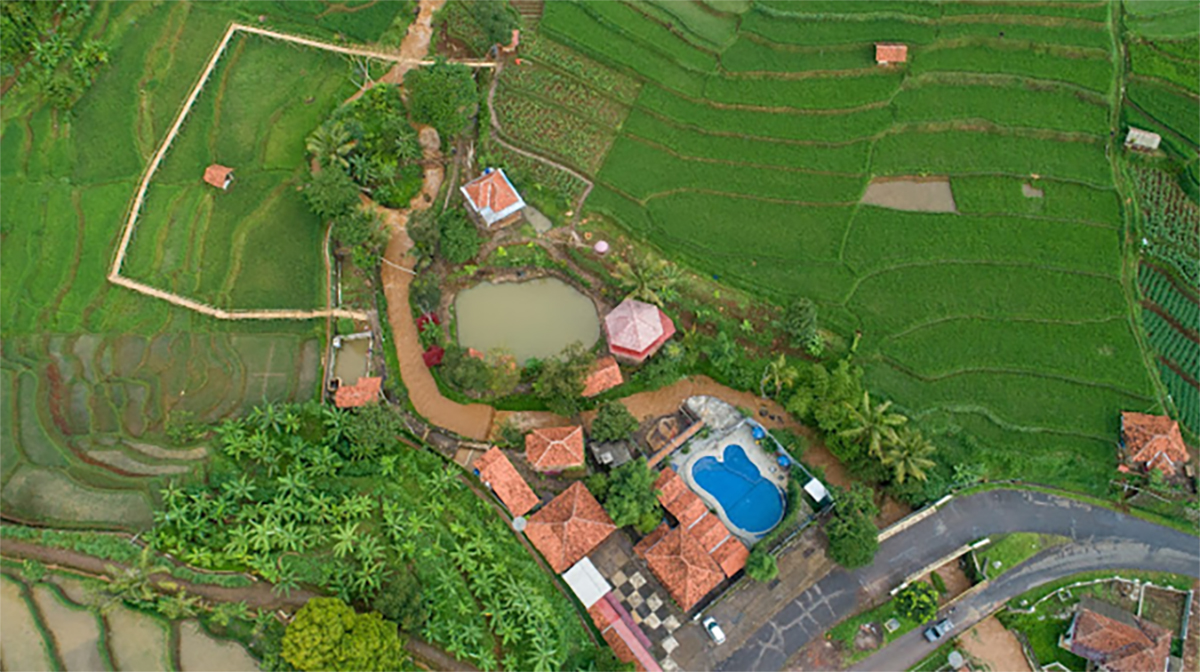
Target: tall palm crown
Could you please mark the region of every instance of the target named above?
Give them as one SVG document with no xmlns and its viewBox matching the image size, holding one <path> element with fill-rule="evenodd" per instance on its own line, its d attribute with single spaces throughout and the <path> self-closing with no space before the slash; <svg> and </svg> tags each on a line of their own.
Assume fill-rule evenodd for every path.
<svg viewBox="0 0 1200 672">
<path fill-rule="evenodd" d="M 927 470 L 933 467 L 935 463 L 931 458 L 932 454 L 936 451 L 936 447 L 917 430 L 905 426 L 897 434 L 896 440 L 883 456 L 882 463 L 893 468 L 897 483 L 903 484 L 908 476 L 924 482 L 927 478 Z"/>
<path fill-rule="evenodd" d="M 891 446 L 896 440 L 896 429 L 907 422 L 907 417 L 899 413 L 889 412 L 892 402 L 888 401 L 873 406 L 868 393 L 864 391 L 861 406 L 856 407 L 847 403 L 851 418 L 851 426 L 838 434 L 847 438 L 855 438 L 866 442 L 869 454 L 878 458 L 882 458 L 885 445 Z"/>
</svg>

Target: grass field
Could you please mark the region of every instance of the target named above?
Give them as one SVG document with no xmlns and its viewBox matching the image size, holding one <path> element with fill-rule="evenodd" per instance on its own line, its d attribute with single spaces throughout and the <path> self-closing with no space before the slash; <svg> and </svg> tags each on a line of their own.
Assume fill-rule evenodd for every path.
<svg viewBox="0 0 1200 672">
<path fill-rule="evenodd" d="M 827 326 L 846 335 L 862 330 L 859 354 L 871 386 L 937 433 L 945 463 L 982 461 L 992 478 L 1031 476 L 1099 493 L 1116 459 L 1111 447 L 1120 410 L 1162 410 L 1138 343 L 1121 267 L 1123 213 L 1110 158 L 1116 72 L 1109 3 L 922 3 L 898 1 L 731 4 L 690 20 L 652 2 L 548 3 L 537 39 L 604 64 L 642 86 L 599 168 L 588 208 L 618 220 L 628 231 L 722 281 L 783 303 L 804 295 L 818 301 Z M 856 204 L 872 176 L 943 175 L 950 177 L 960 214 L 907 213 Z M 884 69 L 874 64 L 871 44 L 883 40 L 903 41 L 910 46 L 908 65 Z M 1041 192 L 1027 197 L 1024 184 Z"/>
<path fill-rule="evenodd" d="M 70 114 L 55 113 L 14 89 L 4 96 L 0 120 L 0 261 L 0 311 L 2 407 L 3 506 L 11 515 L 32 520 L 137 530 L 149 523 L 149 495 L 167 474 L 195 468 L 198 455 L 168 446 L 163 437 L 168 416 L 186 410 L 199 420 L 226 417 L 262 400 L 302 400 L 314 397 L 320 372 L 318 324 L 285 322 L 245 324 L 215 321 L 109 284 L 105 276 L 141 171 L 164 135 L 230 20 L 256 22 L 264 14 L 267 26 L 333 39 L 336 33 L 364 41 L 374 40 L 397 19 L 401 3 L 381 3 L 357 12 L 326 11 L 331 3 L 182 3 L 98 3 L 84 35 L 110 43 L 110 62 Z M 319 238 L 306 230 L 307 218 L 298 229 L 271 245 L 285 254 L 298 245 L 318 264 L 301 278 L 265 274 L 262 282 L 246 281 L 230 299 L 250 303 L 277 293 L 282 281 L 306 283 L 302 296 L 313 305 L 320 287 Z M 256 142 L 229 150 L 259 158 L 276 172 L 261 172 L 279 185 L 295 166 L 295 144 L 273 134 L 270 118 L 245 121 Z M 198 183 L 208 156 L 193 157 L 200 165 L 179 165 L 174 196 L 194 205 L 204 199 L 187 193 L 186 182 Z M 320 104 L 304 105 L 302 95 L 274 121 L 278 125 L 298 128 Z M 185 127 L 184 135 L 196 132 L 196 147 L 178 146 L 168 160 L 204 153 L 209 121 Z M 162 256 L 183 267 L 188 247 L 162 247 Z M 295 64 L 310 58 L 304 51 L 271 44 Z M 346 81 L 340 65 L 323 86 L 338 88 Z M 269 246 L 246 230 L 247 246 Z M 214 104 L 213 88 L 199 100 L 201 106 Z M 210 275 L 214 295 L 226 278 Z M 212 214 L 197 204 L 186 215 Z M 239 198 L 236 187 L 224 196 Z"/>
</svg>

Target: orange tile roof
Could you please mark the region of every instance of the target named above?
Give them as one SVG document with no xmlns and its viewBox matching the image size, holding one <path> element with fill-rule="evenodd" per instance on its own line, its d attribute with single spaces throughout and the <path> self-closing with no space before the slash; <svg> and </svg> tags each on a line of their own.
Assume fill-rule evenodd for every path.
<svg viewBox="0 0 1200 672">
<path fill-rule="evenodd" d="M 688 529 L 689 533 L 705 550 L 710 552 L 731 535 L 719 517 L 710 514 L 702 517 Z"/>
<path fill-rule="evenodd" d="M 584 447 L 583 430 L 581 426 L 561 427 L 533 429 L 525 438 L 527 460 L 534 468 L 543 471 L 553 471 L 584 465 Z"/>
<path fill-rule="evenodd" d="M 213 186 L 222 189 L 226 188 L 226 182 L 233 173 L 233 169 L 228 167 L 217 164 L 212 164 L 206 168 L 204 175 L 204 181 Z"/>
<path fill-rule="evenodd" d="M 1160 626 L 1130 615 L 1131 623 L 1125 623 L 1080 606 L 1071 628 L 1070 651 L 1100 665 L 1111 672 L 1143 672 L 1151 670 L 1164 670 L 1170 651 L 1172 632 Z"/>
<path fill-rule="evenodd" d="M 731 577 L 739 571 L 743 569 L 750 552 L 748 548 L 738 539 L 731 535 L 718 546 L 710 551 L 713 557 L 727 577 Z"/>
<path fill-rule="evenodd" d="M 380 395 L 382 377 L 360 377 L 355 385 L 342 385 L 336 390 L 334 398 L 335 404 L 338 408 L 348 408 L 362 406 L 376 401 Z"/>
<path fill-rule="evenodd" d="M 489 225 L 523 208 L 525 204 L 502 170 L 498 169 L 482 175 L 460 188 L 471 208 L 481 215 Z"/>
<path fill-rule="evenodd" d="M 708 552 L 683 528 L 679 527 L 669 531 L 655 544 L 642 554 L 650 569 L 675 601 L 685 611 L 689 610 L 706 595 L 719 585 L 725 577 L 720 567 Z"/>
<path fill-rule="evenodd" d="M 907 61 L 907 46 L 903 44 L 885 43 L 876 43 L 876 61 L 881 64 L 898 63 L 903 63 Z"/>
<path fill-rule="evenodd" d="M 667 468 L 661 472 L 659 477 L 656 481 L 655 487 L 661 491 L 659 498 L 660 503 L 676 518 L 682 527 L 690 527 L 708 513 L 708 508 L 701 498 L 690 489 L 673 469 Z M 669 497 L 668 493 L 674 495 Z"/>
<path fill-rule="evenodd" d="M 529 518 L 526 535 L 542 554 L 555 572 L 562 573 L 584 557 L 609 536 L 616 528 L 608 514 L 582 483 L 577 481 L 543 508 Z"/>
<path fill-rule="evenodd" d="M 506 455 L 498 447 L 494 446 L 474 461 L 473 467 L 479 470 L 479 478 L 488 484 L 514 516 L 524 515 L 538 503 L 539 499 L 513 466 Z"/>
<path fill-rule="evenodd" d="M 626 663 L 633 663 L 639 672 L 659 672 L 661 668 L 632 631 L 607 600 L 601 599 L 588 609 L 588 613 L 617 658 Z"/>
<path fill-rule="evenodd" d="M 1146 470 L 1159 469 L 1169 476 L 1177 473 L 1181 466 L 1188 461 L 1189 456 L 1177 423 L 1166 416 L 1159 416 L 1140 413 L 1126 412 L 1122 414 L 1122 438 L 1128 459 L 1132 462 L 1145 465 Z"/>
<path fill-rule="evenodd" d="M 586 379 L 582 396 L 591 397 L 624 383 L 623 377 L 616 359 L 610 355 L 595 361 Z"/>
</svg>

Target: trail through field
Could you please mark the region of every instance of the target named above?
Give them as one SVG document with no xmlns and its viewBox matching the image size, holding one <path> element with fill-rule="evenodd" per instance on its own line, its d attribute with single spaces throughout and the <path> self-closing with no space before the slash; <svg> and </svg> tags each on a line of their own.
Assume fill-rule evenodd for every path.
<svg viewBox="0 0 1200 672">
<path fill-rule="evenodd" d="M 392 328 L 402 378 L 416 411 L 431 423 L 475 440 L 485 440 L 489 432 L 494 411 L 491 407 L 481 404 L 462 405 L 443 397 L 423 359 L 419 334 L 410 310 L 409 289 L 414 276 L 411 270 L 417 260 L 409 254 L 413 244 L 406 229 L 409 213 L 429 208 L 438 194 L 444 176 L 438 134 L 432 127 L 421 127 L 418 132 L 424 159 L 424 181 L 421 193 L 414 197 L 407 210 L 393 210 L 376 206 L 383 215 L 391 231 L 391 237 L 384 254 L 381 272 L 388 304 L 388 318 Z M 433 13 L 444 4 L 445 0 L 422 0 L 418 19 L 410 25 L 400 50 L 415 61 L 423 58 L 428 51 Z M 404 73 L 413 66 L 408 61 L 398 64 L 387 76 L 395 83 L 401 82 Z"/>
</svg>

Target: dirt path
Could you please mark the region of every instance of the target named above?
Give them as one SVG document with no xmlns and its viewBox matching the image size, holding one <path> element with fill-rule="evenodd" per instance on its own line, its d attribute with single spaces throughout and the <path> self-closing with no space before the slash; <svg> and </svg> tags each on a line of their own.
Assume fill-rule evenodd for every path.
<svg viewBox="0 0 1200 672">
<path fill-rule="evenodd" d="M 1008 672 L 1032 672 L 1030 667 L 1015 636 L 1001 625 L 997 618 L 993 616 L 982 621 L 959 638 L 958 643 L 970 655 L 984 662 L 993 670 L 1004 670 Z"/>
</svg>

